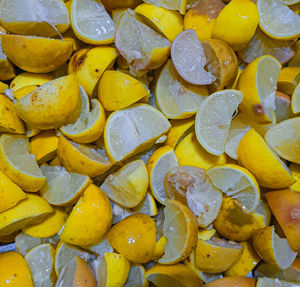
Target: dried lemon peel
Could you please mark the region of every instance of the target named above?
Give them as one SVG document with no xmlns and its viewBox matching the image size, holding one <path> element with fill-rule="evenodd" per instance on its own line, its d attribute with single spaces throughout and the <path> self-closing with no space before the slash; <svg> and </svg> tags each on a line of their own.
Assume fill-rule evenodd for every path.
<svg viewBox="0 0 300 287">
<path fill-rule="evenodd" d="M 201 43 L 198 39 L 197 35 L 195 31 L 191 29 L 186 30 L 177 36 L 172 45 L 171 50 L 171 55 L 173 63 L 177 71 L 183 79 L 192 84 L 199 85 L 204 85 L 213 83 L 216 79 L 215 76 L 205 70 L 206 60 L 203 48 Z"/>
<path fill-rule="evenodd" d="M 188 206 L 197 217 L 198 224 L 203 227 L 207 226 L 212 223 L 217 216 L 222 203 L 222 193 L 211 184 L 204 170 L 196 167 L 188 166 L 180 166 L 172 169 L 166 174 L 164 183 L 166 192 L 169 198 L 177 200 Z"/>
</svg>

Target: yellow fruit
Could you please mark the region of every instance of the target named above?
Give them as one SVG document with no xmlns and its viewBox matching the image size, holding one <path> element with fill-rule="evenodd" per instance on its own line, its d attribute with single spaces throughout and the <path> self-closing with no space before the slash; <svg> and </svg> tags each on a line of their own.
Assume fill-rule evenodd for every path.
<svg viewBox="0 0 300 287">
<path fill-rule="evenodd" d="M 38 88 L 39 88 L 39 85 L 29 85 L 27 86 L 21 87 L 21 88 L 13 92 L 13 95 L 16 100 L 19 100 L 24 97 L 28 94 L 32 92 Z"/>
<path fill-rule="evenodd" d="M 300 81 L 300 67 L 284 67 L 280 72 L 278 79 L 277 86 L 278 90 L 282 92 L 291 96 L 293 93 L 296 87 Z"/>
<path fill-rule="evenodd" d="M 10 89 L 14 91 L 15 92 L 20 89 L 27 86 L 36 85 L 40 86 L 52 80 L 53 80 L 53 76 L 50 74 L 40 74 L 24 72 L 19 74 L 11 81 L 10 85 Z"/>
<path fill-rule="evenodd" d="M 251 241 L 244 241 L 239 243 L 243 248 L 243 252 L 239 259 L 225 272 L 226 277 L 227 276 L 247 276 L 250 271 L 254 269 L 254 268 L 258 263 L 261 259 L 259 255 L 256 252 L 253 246 Z"/>
<path fill-rule="evenodd" d="M 147 287 L 149 286 L 149 282 L 147 281 L 145 273 L 146 273 L 145 268 L 141 265 L 135 264 L 137 265 L 131 265 L 130 271 L 126 282 L 124 286 L 125 287 Z"/>
<path fill-rule="evenodd" d="M 247 66 L 240 75 L 238 82 L 237 87 L 243 94 L 243 100 L 240 106 L 240 110 L 251 120 L 261 124 L 271 122 L 274 116 L 275 104 L 275 97 L 277 86 L 276 86 L 281 67 L 281 65 L 274 57 L 266 55 L 256 59 Z"/>
<path fill-rule="evenodd" d="M 147 0 L 144 2 L 148 3 L 153 4 L 157 6 L 163 7 L 169 10 L 178 10 L 181 14 L 185 14 L 187 0 L 177 0 L 173 1 L 165 0 Z"/>
<path fill-rule="evenodd" d="M 73 55 L 70 60 L 68 68 L 68 74 L 74 74 L 79 83 L 83 87 L 90 97 L 92 97 L 95 88 L 98 82 L 105 70 L 110 69 L 113 65 L 118 55 L 118 53 L 116 49 L 112 47 L 103 47 L 85 48 L 80 50 Z"/>
<path fill-rule="evenodd" d="M 249 130 L 241 141 L 238 148 L 238 161 L 254 175 L 259 184 L 264 187 L 273 188 L 278 189 L 288 187 L 295 182 L 289 170 L 283 162 L 279 158 L 270 148 L 260 135 L 253 129 Z"/>
<path fill-rule="evenodd" d="M 134 11 L 128 9 L 119 20 L 116 30 L 115 39 L 115 45 L 121 56 L 125 58 L 128 63 L 131 64 L 131 72 L 138 76 L 144 75 L 147 71 L 159 68 L 165 62 L 169 55 L 170 49 L 170 42 L 160 34 L 158 33 L 141 22 L 136 17 Z"/>
<path fill-rule="evenodd" d="M 224 197 L 222 205 L 217 217 L 214 222 L 214 226 L 218 233 L 228 239 L 238 241 L 242 241 L 249 240 L 255 231 L 260 228 L 263 228 L 269 224 L 264 215 L 260 214 L 255 211 L 251 213 L 246 213 L 243 209 L 240 203 L 236 200 L 228 197 Z"/>
<path fill-rule="evenodd" d="M 207 174 L 214 186 L 215 186 L 224 193 L 228 196 L 238 200 L 242 205 L 244 209 L 248 212 L 252 212 L 258 207 L 260 199 L 260 190 L 257 182 L 254 176 L 247 170 L 237 165 L 229 164 L 226 165 L 214 167 L 208 170 Z"/>
<path fill-rule="evenodd" d="M 65 265 L 76 257 L 80 257 L 81 258 L 85 261 L 90 261 L 93 259 L 93 255 L 84 250 L 72 245 L 59 241 L 59 242 L 56 248 L 55 255 L 55 270 L 57 277 L 61 274 L 63 269 Z"/>
<path fill-rule="evenodd" d="M 215 186 L 211 184 L 205 171 L 197 167 L 187 166 L 180 166 L 171 169 L 165 176 L 164 183 L 165 191 L 169 199 L 173 199 L 178 201 L 189 207 L 196 217 L 198 225 L 202 227 L 207 227 L 215 220 L 222 204 L 222 193 Z"/>
<path fill-rule="evenodd" d="M 234 242 L 224 240 L 215 237 L 207 241 L 202 240 L 198 240 L 197 245 L 195 251 L 195 263 L 198 268 L 203 272 L 216 273 L 222 272 L 227 270 L 241 257 L 243 250 L 242 246 Z"/>
<path fill-rule="evenodd" d="M 15 108 L 14 105 L 8 97 L 3 94 L 0 94 L 0 132 L 3 133 L 11 133 L 24 134 L 25 132 L 24 124 L 20 118 L 18 116 Z"/>
<path fill-rule="evenodd" d="M 61 127 L 60 129 L 65 136 L 74 141 L 80 143 L 89 143 L 93 142 L 97 140 L 102 136 L 104 129 L 106 121 L 106 117 L 104 109 L 99 101 L 95 99 L 91 99 L 91 110 L 88 110 L 88 112 L 82 111 L 81 112 L 79 117 L 74 124 L 70 124 L 66 126 Z"/>
<path fill-rule="evenodd" d="M 70 75 L 56 79 L 45 84 L 19 100 L 15 105 L 18 115 L 28 124 L 33 127 L 41 129 L 55 129 L 67 124 L 75 122 L 75 121 L 79 115 L 80 103 L 80 95 L 79 86 L 74 76 Z"/>
<path fill-rule="evenodd" d="M 185 265 L 195 274 L 196 274 L 199 279 L 206 283 L 216 280 L 222 277 L 222 273 L 211 273 L 203 272 L 196 266 L 195 261 L 195 251 L 193 251 L 190 255 L 184 262 Z M 208 238 L 207 240 L 209 240 Z M 198 239 L 199 241 L 199 238 Z"/>
<path fill-rule="evenodd" d="M 8 89 L 8 85 L 0 81 L 0 93 L 4 93 L 5 90 Z"/>
<path fill-rule="evenodd" d="M 31 153 L 35 155 L 36 159 L 39 164 L 50 161 L 51 160 L 55 157 L 58 143 L 58 137 L 55 132 L 55 131 L 50 130 L 48 131 L 44 131 L 35 136 L 34 135 L 31 139 L 30 145 Z"/>
<path fill-rule="evenodd" d="M 86 44 L 81 41 L 76 37 L 72 28 L 69 29 L 61 35 L 65 41 L 69 41 L 72 45 L 73 52 L 78 51 L 76 50 L 82 49 L 86 47 Z M 71 1 L 66 2 L 70 5 L 71 3 Z M 63 65 L 62 67 L 64 67 Z M 54 72 L 55 74 L 55 71 Z"/>
<path fill-rule="evenodd" d="M 30 149 L 30 145 L 28 140 L 25 136 L 21 136 L 13 135 L 3 134 L 0 139 L 0 162 L 1 160 L 0 170 L 15 183 L 25 191 L 36 192 L 42 187 L 46 180 L 38 166 L 34 156 L 29 153 Z"/>
<path fill-rule="evenodd" d="M 172 61 L 177 71 L 182 78 L 186 81 L 192 84 L 197 85 L 204 85 L 213 83 L 216 79 L 214 75 L 204 69 L 207 61 L 201 42 L 199 41 L 195 31 L 191 29 L 184 31 L 178 35 L 172 44 L 171 51 L 171 55 Z"/>
<path fill-rule="evenodd" d="M 60 236 L 60 239 L 68 243 L 69 243 L 81 246 L 85 246 L 95 244 L 99 242 L 103 236 L 109 229 L 112 223 L 112 212 L 109 200 L 105 193 L 95 185 L 91 184 L 84 192 L 82 197 L 78 201 L 74 207 L 64 226 L 64 228 Z"/>
<path fill-rule="evenodd" d="M 0 285 L 4 287 L 15 287 L 19 286 L 26 287 L 34 287 L 32 276 L 29 268 L 26 262 L 22 256 L 18 253 L 14 251 L 6 252 L 0 254 L 0 271 L 1 269 L 0 278 Z"/>
<path fill-rule="evenodd" d="M 164 187 L 164 180 L 166 173 L 174 167 L 178 166 L 178 162 L 173 149 L 168 146 L 164 146 L 154 151 L 148 160 L 147 165 L 148 170 L 150 179 L 150 185 L 151 191 L 156 200 L 158 200 L 161 204 L 165 204 L 165 200 L 168 198 Z"/>
<path fill-rule="evenodd" d="M 31 224 L 35 224 L 40 222 L 49 216 L 53 213 L 53 209 L 44 199 L 37 195 L 27 194 L 27 198 L 21 201 L 15 206 L 10 209 L 0 213 L 0 236 L 4 236 L 12 233 L 23 228 L 24 227 Z"/>
<path fill-rule="evenodd" d="M 259 14 L 259 25 L 262 30 L 269 36 L 273 38 L 281 40 L 285 40 L 297 38 L 300 34 L 300 16 L 295 13 L 290 9 L 284 5 L 283 1 L 277 0 L 257 0 L 257 6 Z M 290 19 L 286 23 L 285 19 Z M 274 19 L 278 19 L 275 22 Z"/>
<path fill-rule="evenodd" d="M 144 198 L 146 194 L 148 188 L 149 182 L 149 177 L 147 169 L 145 163 L 141 160 L 137 160 L 130 162 L 124 166 L 115 173 L 109 175 L 101 186 L 101 188 L 111 200 L 124 207 L 128 208 L 132 208 L 137 206 Z"/>
<path fill-rule="evenodd" d="M 147 270 L 146 274 L 146 278 L 156 286 L 163 287 L 167 287 L 171 285 L 181 287 L 197 287 L 202 286 L 202 282 L 188 267 L 183 264 L 166 265 L 157 264 Z"/>
<path fill-rule="evenodd" d="M 99 82 L 98 91 L 98 97 L 106 111 L 114 111 L 122 109 L 127 107 L 131 105 L 145 97 L 149 96 L 149 91 L 137 80 L 129 75 L 126 74 L 119 71 L 106 71 L 102 76 Z"/>
<path fill-rule="evenodd" d="M 282 64 L 286 64 L 293 57 L 295 53 L 293 47 L 295 41 L 289 40 L 283 41 L 274 39 L 269 37 L 263 32 L 258 28 L 250 42 L 241 50 L 238 51 L 238 54 L 241 59 L 248 64 L 257 58 L 264 55 L 270 55 L 274 57 Z"/>
<path fill-rule="evenodd" d="M 149 261 L 152 257 L 154 251 L 156 240 L 156 229 L 154 221 L 150 216 L 138 213 L 139 214 L 132 215 L 124 219 L 112 227 L 108 233 L 107 238 L 112 247 L 118 251 L 122 255 L 129 260 L 135 263 L 145 263 Z"/>
<path fill-rule="evenodd" d="M 57 280 L 56 285 L 59 286 L 70 286 L 91 287 L 96 287 L 97 285 L 94 275 L 91 269 L 88 264 L 84 260 L 79 257 L 75 257 L 65 265 L 65 267 L 60 274 L 58 279 Z"/>
<path fill-rule="evenodd" d="M 298 66 L 300 62 L 300 41 L 297 41 L 297 42 L 294 47 L 295 51 L 295 54 L 293 58 L 289 61 L 288 66 Z M 294 7 L 298 10 L 297 14 L 300 15 L 300 4 L 298 4 L 294 6 L 290 6 L 293 11 L 293 7 Z"/>
<path fill-rule="evenodd" d="M 284 159 L 296 163 L 300 164 L 300 155 L 299 151 L 300 139 L 300 127 L 299 129 L 300 122 L 300 118 L 293 118 L 284 121 L 274 126 L 266 133 L 265 137 L 266 141 L 271 148 L 276 151 L 279 156 Z"/>
<path fill-rule="evenodd" d="M 15 70 L 12 64 L 8 59 L 6 53 L 3 52 L 3 48 L 2 41 L 0 38 L 0 80 L 3 81 L 9 80 L 15 77 L 16 76 L 15 71 Z"/>
<path fill-rule="evenodd" d="M 300 192 L 300 165 L 299 165 L 292 163 L 289 167 L 290 170 L 294 179 L 297 181 L 292 185 L 289 187 L 293 190 L 298 191 Z"/>
<path fill-rule="evenodd" d="M 251 128 L 247 119 L 242 113 L 239 113 L 238 115 L 233 118 L 231 122 L 230 127 L 226 141 L 225 146 L 225 153 L 230 157 L 235 160 L 237 160 L 237 151 L 239 144 L 241 140 L 244 136 Z"/>
<path fill-rule="evenodd" d="M 165 143 L 165 145 L 167 145 L 175 149 L 182 139 L 187 136 L 187 134 L 191 132 L 194 128 L 194 122 L 195 122 L 194 118 L 188 118 L 190 119 L 178 120 L 172 120 L 170 121 L 171 125 L 171 129 L 169 131 L 167 135 L 167 139 Z"/>
<path fill-rule="evenodd" d="M 216 77 L 216 81 L 211 84 L 210 90 L 215 91 L 223 90 L 225 87 L 229 87 L 234 81 L 236 79 L 238 68 L 238 61 L 236 56 L 233 50 L 224 42 L 220 40 L 216 39 L 209 39 L 202 41 L 203 48 L 206 58 L 209 63 L 207 66 L 207 70 L 211 73 Z"/>
<path fill-rule="evenodd" d="M 212 36 L 212 32 L 215 20 L 221 11 L 225 6 L 221 0 L 204 0 L 206 1 L 201 1 L 192 6 L 190 10 L 185 14 L 184 19 L 184 30 L 191 29 L 195 30 L 200 41 L 201 40 L 210 39 Z"/>
<path fill-rule="evenodd" d="M 172 11 L 165 8 L 156 6 L 152 4 L 143 3 L 135 8 L 135 12 L 141 16 L 145 23 L 155 30 L 157 30 L 163 34 L 172 42 L 177 36 L 179 34 L 183 31 L 183 23 L 181 15 L 176 11 Z"/>
<path fill-rule="evenodd" d="M 55 249 L 52 245 L 48 243 L 44 243 L 46 244 L 41 244 L 33 248 L 26 254 L 25 259 L 30 269 L 33 279 L 35 287 L 51 286 L 55 283 L 56 279 L 54 264 Z"/>
<path fill-rule="evenodd" d="M 237 109 L 243 98 L 241 92 L 234 90 L 225 90 L 214 93 L 205 99 L 197 113 L 195 123 L 195 131 L 198 142 L 210 153 L 214 155 L 222 155 L 225 150 L 225 144 L 233 114 Z"/>
<path fill-rule="evenodd" d="M 10 32 L 14 34 L 43 36 L 48 37 L 56 35 L 58 33 L 62 33 L 67 30 L 70 25 L 69 14 L 65 4 L 59 0 L 52 0 L 45 3 L 35 0 L 31 0 L 27 2 L 16 0 L 4 0 L 0 6 L 0 14 L 1 24 Z"/>
<path fill-rule="evenodd" d="M 300 82 L 296 87 L 294 91 L 292 96 L 291 107 L 294 114 L 299 114 L 300 112 Z"/>
<path fill-rule="evenodd" d="M 4 52 L 7 56 L 15 65 L 24 70 L 29 72 L 38 73 L 47 73 L 53 71 L 58 68 L 68 60 L 71 55 L 72 51 L 72 46 L 70 42 L 54 39 L 30 36 L 12 35 L 1 35 L 2 41 L 2 47 Z"/>
<path fill-rule="evenodd" d="M 157 261 L 164 255 L 164 249 L 167 242 L 168 241 L 166 237 L 165 236 L 161 236 L 159 240 L 156 243 L 154 251 L 152 258 L 152 260 Z"/>
<path fill-rule="evenodd" d="M 106 11 L 101 1 L 91 0 L 74 0 L 71 4 L 70 15 L 72 27 L 75 34 L 80 40 L 86 43 L 96 45 L 100 45 L 113 43 L 115 30 L 115 25 L 109 15 Z"/>
<path fill-rule="evenodd" d="M 28 235 L 33 237 L 42 238 L 50 237 L 56 235 L 64 224 L 67 216 L 67 214 L 64 210 L 64 209 L 58 207 L 54 207 L 54 213 L 40 223 L 27 227 L 23 228 L 23 231 Z"/>
<path fill-rule="evenodd" d="M 281 238 L 275 233 L 274 226 L 268 226 L 268 227 L 255 231 L 252 239 L 254 247 L 256 251 L 259 255 L 265 262 L 270 264 L 281 269 L 285 269 L 289 267 L 293 262 L 297 255 L 297 253 L 292 251 L 288 242 L 287 239 Z"/>
<path fill-rule="evenodd" d="M 265 277 L 263 278 L 258 278 L 258 280 L 256 286 L 257 287 L 282 287 L 280 286 L 287 287 L 296 287 L 300 285 L 294 283 L 281 280 L 280 280 L 276 278 L 269 278 Z"/>
<path fill-rule="evenodd" d="M 166 264 L 172 264 L 177 263 L 187 258 L 192 251 L 196 245 L 198 228 L 196 218 L 191 210 L 179 201 L 167 199 L 166 202 L 166 206 L 164 210 L 165 218 L 163 228 L 163 235 L 167 238 L 167 242 L 165 246 L 164 253 L 163 257 L 159 259 L 159 263 Z"/>
<path fill-rule="evenodd" d="M 15 184 L 7 177 L 4 173 L 0 172 L 0 184 L 1 182 L 0 189 L 0 199 L 1 197 L 0 206 L 0 213 L 16 205 L 17 203 L 26 198 L 26 194 Z"/>
<path fill-rule="evenodd" d="M 104 149 L 101 149 L 96 146 L 79 144 L 68 140 L 64 137 L 60 135 L 58 146 L 58 156 L 61 161 L 68 171 L 86 175 L 92 178 L 102 174 L 106 171 L 109 170 L 112 165 L 108 158 Z"/>
<path fill-rule="evenodd" d="M 223 40 L 225 42 L 235 50 L 238 50 L 242 48 L 250 41 L 254 34 L 258 24 L 259 18 L 257 7 L 253 1 L 249 0 L 233 0 L 225 6 L 217 17 L 213 29 L 212 34 L 212 38 Z"/>
<path fill-rule="evenodd" d="M 92 263 L 93 269 L 95 270 L 95 274 L 97 281 L 100 286 L 107 287 L 123 287 L 128 277 L 130 268 L 130 262 L 124 257 L 120 254 L 114 253 L 105 253 Z"/>
<path fill-rule="evenodd" d="M 220 156 L 216 156 L 209 153 L 201 146 L 197 140 L 195 133 L 191 132 L 185 137 L 182 140 L 175 149 L 175 154 L 178 160 L 179 165 L 194 166 L 205 169 L 206 170 L 210 168 L 215 165 L 226 164 L 226 155 L 224 154 Z"/>
<path fill-rule="evenodd" d="M 163 114 L 153 107 L 146 104 L 137 104 L 128 108 L 114 112 L 110 115 L 107 121 L 104 133 L 104 138 L 105 146 L 109 159 L 113 162 L 120 162 L 139 152 L 141 152 L 153 146 L 156 141 L 169 131 L 170 124 Z"/>
<path fill-rule="evenodd" d="M 169 60 L 164 66 L 161 71 L 156 83 L 155 93 L 156 101 L 157 105 L 162 112 L 165 116 L 171 119 L 179 119 L 190 118 L 196 113 L 203 101 L 209 93 L 205 86 L 196 86 L 189 83 L 183 80 L 178 74 L 171 60 Z"/>
</svg>

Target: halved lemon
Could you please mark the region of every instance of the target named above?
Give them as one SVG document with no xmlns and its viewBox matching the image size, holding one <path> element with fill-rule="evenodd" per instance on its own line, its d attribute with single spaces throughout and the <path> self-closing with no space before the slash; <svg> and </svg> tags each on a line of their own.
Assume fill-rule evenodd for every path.
<svg viewBox="0 0 300 287">
<path fill-rule="evenodd" d="M 60 129 L 64 135 L 70 139 L 79 143 L 90 143 L 95 141 L 101 137 L 103 133 L 106 120 L 105 112 L 103 107 L 99 101 L 95 99 L 91 99 L 91 110 L 87 113 L 81 113 L 79 117 L 75 123 L 64 126 Z"/>
<path fill-rule="evenodd" d="M 241 141 L 238 148 L 238 161 L 247 169 L 254 175 L 259 184 L 264 187 L 279 189 L 288 187 L 295 182 L 288 168 L 272 150 L 267 144 L 261 136 L 252 128 L 250 131 L 248 131 Z"/>
<path fill-rule="evenodd" d="M 206 227 L 214 221 L 218 214 L 222 203 L 222 193 L 213 185 L 211 183 L 207 176 L 206 172 L 200 168 L 192 166 L 179 166 L 171 169 L 165 176 L 164 183 L 165 191 L 169 199 L 170 198 L 179 201 L 190 208 L 196 217 L 198 225 L 202 227 Z"/>
<path fill-rule="evenodd" d="M 171 60 L 169 60 L 164 66 L 161 71 L 156 83 L 155 93 L 157 105 L 162 112 L 167 117 L 171 119 L 179 119 L 190 118 L 196 113 L 206 96 L 208 96 L 208 89 L 204 86 L 196 86 L 189 83 L 183 80 L 178 74 Z"/>
<path fill-rule="evenodd" d="M 255 122 L 262 124 L 263 123 L 270 123 L 273 121 L 275 106 L 275 97 L 278 77 L 280 73 L 281 65 L 278 60 L 271 56 L 267 55 L 258 58 L 253 61 L 244 69 L 239 78 L 237 88 L 243 93 L 243 100 L 240 106 L 240 110 L 248 117 Z"/>
<path fill-rule="evenodd" d="M 6 0 L 1 2 L 0 9 L 0 14 L 1 24 L 10 32 L 14 34 L 28 35 L 32 35 L 48 37 L 56 35 L 56 34 L 65 32 L 70 27 L 69 13 L 67 8 L 63 2 L 59 0 L 53 0 L 44 2 L 36 0 L 25 1 L 19 0 Z"/>
<path fill-rule="evenodd" d="M 268 226 L 268 227 L 255 231 L 252 239 L 254 247 L 256 251 L 264 261 L 281 269 L 285 269 L 291 266 L 297 255 L 297 253 L 292 250 L 286 238 L 280 238 L 275 232 L 274 226 Z"/>
<path fill-rule="evenodd" d="M 93 255 L 86 251 L 75 246 L 68 244 L 64 242 L 60 241 L 56 248 L 55 253 L 55 272 L 58 277 L 65 265 L 75 257 L 79 257 L 86 261 L 90 261 L 95 258 Z"/>
<path fill-rule="evenodd" d="M 108 44 L 113 43 L 115 30 L 115 25 L 109 15 L 106 11 L 101 1 L 91 0 L 75 0 L 72 1 L 70 14 L 72 27 L 75 34 L 79 39 L 86 43 L 96 45 Z"/>
<path fill-rule="evenodd" d="M 137 206 L 144 198 L 146 194 L 148 188 L 149 182 L 149 178 L 147 169 L 145 163 L 141 160 L 137 160 L 130 162 L 124 166 L 115 173 L 109 175 L 101 186 L 101 189 L 106 193 L 109 198 L 118 204 L 124 207 L 128 208 L 132 208 Z"/>
<path fill-rule="evenodd" d="M 222 90 L 224 91 L 217 92 L 211 95 L 205 99 L 197 113 L 196 117 L 195 126 L 195 130 L 198 142 L 210 153 L 214 155 L 222 155 L 225 150 L 225 144 L 228 134 L 229 129 L 233 114 L 237 109 L 243 98 L 242 93 L 236 90 Z"/>
<path fill-rule="evenodd" d="M 282 64 L 286 64 L 295 54 L 293 48 L 294 42 L 291 40 L 285 41 L 277 40 L 267 36 L 263 31 L 258 27 L 255 33 L 251 40 L 243 49 L 238 51 L 238 54 L 241 59 L 248 64 L 255 60 L 257 58 L 264 55 L 269 55 L 273 56 Z"/>
<path fill-rule="evenodd" d="M 203 240 L 198 240 L 196 249 L 195 250 L 195 263 L 198 268 L 204 272 L 217 273 L 225 271 L 229 269 L 239 258 L 242 255 L 243 247 L 235 242 L 229 241 L 215 237 L 207 241 Z"/>
<path fill-rule="evenodd" d="M 99 243 L 98 244 L 86 247 L 84 248 L 91 252 L 97 255 L 97 256 L 101 256 L 105 254 L 106 253 L 112 253 L 113 251 L 113 249 L 107 240 L 106 238 Z"/>
<path fill-rule="evenodd" d="M 297 38 L 300 34 L 300 16 L 295 13 L 280 0 L 257 0 L 257 6 L 259 14 L 259 24 L 261 28 L 266 34 L 275 39 L 284 40 Z"/>
<path fill-rule="evenodd" d="M 58 207 L 54 207 L 54 213 L 44 220 L 42 222 L 23 228 L 23 231 L 28 235 L 33 237 L 42 238 L 48 238 L 55 235 L 59 233 L 60 230 L 64 224 L 67 217 L 67 214 L 63 208 Z"/>
<path fill-rule="evenodd" d="M 160 111 L 149 105 L 143 104 L 137 104 L 128 108 L 114 112 L 109 117 L 107 121 L 104 133 L 104 137 L 105 147 L 109 157 L 112 162 L 119 162 L 128 158 L 133 155 L 145 150 L 155 144 L 156 141 L 162 136 L 167 133 L 170 127 L 170 123 Z"/>
<path fill-rule="evenodd" d="M 48 166 L 41 166 L 42 171 L 47 180 L 47 182 L 42 188 L 40 192 L 42 197 L 46 199 L 50 204 L 54 205 L 65 206 L 74 204 L 79 198 L 83 192 L 91 183 L 91 179 L 87 176 L 79 174 L 73 173 L 69 173 L 64 167 L 56 166 Z"/>
<path fill-rule="evenodd" d="M 274 126 L 266 133 L 265 138 L 267 143 L 277 152 L 279 156 L 286 160 L 296 163 L 300 164 L 300 154 L 299 150 L 300 142 L 300 117 L 286 120 Z"/>
<path fill-rule="evenodd" d="M 57 150 L 59 158 L 68 171 L 73 172 L 80 174 L 86 175 L 92 178 L 98 175 L 105 173 L 112 165 L 107 156 L 105 149 L 101 149 L 94 145 L 89 145 L 79 144 L 69 140 L 62 136 L 60 136 Z"/>
<path fill-rule="evenodd" d="M 202 285 L 202 280 L 198 278 L 196 274 L 193 273 L 187 266 L 183 264 L 167 265 L 156 264 L 146 271 L 146 276 L 147 280 L 159 287 L 169 287 L 170 285 L 174 286 L 183 287 L 198 287 Z"/>
<path fill-rule="evenodd" d="M 167 242 L 165 246 L 164 253 L 163 257 L 159 259 L 159 263 L 164 264 L 174 264 L 183 260 L 188 257 L 196 245 L 197 239 L 198 227 L 197 223 L 196 218 L 190 209 L 180 202 L 174 200 L 168 199 L 166 202 L 166 206 L 164 210 L 165 217 L 163 227 L 163 235 L 167 238 Z"/>
<path fill-rule="evenodd" d="M 205 70 L 206 58 L 201 42 L 199 41 L 197 35 L 195 31 L 191 29 L 184 31 L 178 35 L 172 44 L 171 51 L 171 55 L 173 63 L 177 71 L 182 78 L 186 81 L 192 84 L 199 85 L 204 85 L 213 83 L 216 79 L 214 75 L 209 72 Z"/>
<path fill-rule="evenodd" d="M 46 179 L 43 175 L 37 163 L 34 155 L 30 154 L 30 145 L 27 137 L 14 135 L 3 134 L 0 139 L 0 158 L 1 162 L 0 169 L 3 172 L 15 183 L 19 186 L 25 191 L 36 192 L 41 188 L 46 181 Z"/>
<path fill-rule="evenodd" d="M 120 286 L 124 286 L 129 274 L 130 266 L 130 262 L 124 257 L 120 254 L 116 253 L 106 253 L 96 258 L 98 259 L 92 262 L 92 267 L 94 271 L 95 276 L 99 286 L 107 287 Z"/>
<path fill-rule="evenodd" d="M 213 184 L 220 190 L 228 196 L 236 199 L 246 208 L 247 212 L 252 212 L 258 207 L 260 199 L 260 190 L 257 182 L 255 178 L 249 171 L 244 168 L 237 165 L 229 164 L 226 165 L 214 167 L 208 170 L 207 174 Z"/>
<path fill-rule="evenodd" d="M 27 194 L 27 198 L 21 201 L 15 206 L 1 213 L 0 214 L 0 236 L 5 236 L 14 233 L 14 232 L 23 228 L 31 224 L 35 224 L 41 222 L 53 213 L 53 209 L 44 199 L 37 195 Z"/>
<path fill-rule="evenodd" d="M 136 75 L 142 75 L 151 70 L 156 69 L 162 65 L 163 65 L 169 55 L 170 49 L 170 42 L 163 36 L 138 20 L 133 10 L 128 9 L 119 20 L 116 31 L 115 38 L 115 45 L 121 55 L 131 66 L 131 72 Z"/>
<path fill-rule="evenodd" d="M 178 166 L 178 162 L 174 150 L 170 147 L 166 146 L 160 148 L 153 152 L 149 159 L 147 163 L 147 167 L 149 172 L 150 180 L 150 185 L 151 191 L 153 195 L 161 204 L 165 204 L 165 200 L 168 198 L 164 187 L 164 178 L 168 171 L 174 167 Z"/>
<path fill-rule="evenodd" d="M 82 286 L 96 287 L 97 285 L 93 272 L 89 266 L 87 262 L 85 262 L 82 258 L 78 257 L 74 257 L 69 261 L 67 263 L 63 269 L 62 270 L 57 280 L 56 285 L 57 286 Z"/>
<path fill-rule="evenodd" d="M 232 158 L 232 159 L 237 160 L 237 151 L 239 144 L 241 140 L 244 136 L 251 128 L 251 127 L 247 121 L 242 114 L 237 114 L 239 115 L 235 116 L 231 122 L 230 127 L 226 141 L 225 146 L 225 153 Z"/>
<path fill-rule="evenodd" d="M 293 93 L 296 87 L 300 81 L 300 67 L 284 67 L 280 72 L 278 79 L 277 88 L 280 91 L 291 96 Z"/>
<path fill-rule="evenodd" d="M 37 246 L 32 249 L 26 254 L 25 259 L 30 269 L 33 279 L 35 287 L 42 287 L 51 286 L 55 283 L 56 279 L 54 264 L 55 250 L 53 246 L 49 243 L 45 243 Z"/>
<path fill-rule="evenodd" d="M 143 3 L 135 8 L 135 12 L 139 14 L 144 22 L 154 29 L 157 30 L 163 34 L 171 41 L 173 41 L 179 33 L 180 34 L 183 30 L 183 25 L 182 16 L 176 11 L 172 11 L 168 9 L 151 4 Z"/>
</svg>

